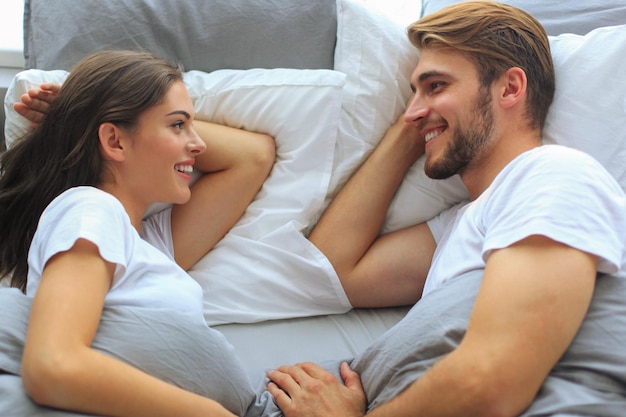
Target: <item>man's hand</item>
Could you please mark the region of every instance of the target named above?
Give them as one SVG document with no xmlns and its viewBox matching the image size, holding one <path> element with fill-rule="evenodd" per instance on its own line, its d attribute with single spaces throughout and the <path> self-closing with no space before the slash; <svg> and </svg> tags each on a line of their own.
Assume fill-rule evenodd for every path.
<svg viewBox="0 0 626 417">
<path fill-rule="evenodd" d="M 340 382 L 336 377 L 313 363 L 305 363 L 292 366 L 284 366 L 267 373 L 271 381 L 268 385 L 268 390 L 286 417 L 361 417 L 365 415 L 366 398 L 362 388 L 359 375 L 351 370 L 345 361 L 339 369 L 345 385 Z"/>
<path fill-rule="evenodd" d="M 61 86 L 54 83 L 45 83 L 40 85 L 40 87 L 31 89 L 25 94 L 21 95 L 21 102 L 14 103 L 14 108 L 16 112 L 31 122 L 31 127 L 36 128 L 42 120 L 48 110 L 50 105 L 60 90 Z"/>
</svg>

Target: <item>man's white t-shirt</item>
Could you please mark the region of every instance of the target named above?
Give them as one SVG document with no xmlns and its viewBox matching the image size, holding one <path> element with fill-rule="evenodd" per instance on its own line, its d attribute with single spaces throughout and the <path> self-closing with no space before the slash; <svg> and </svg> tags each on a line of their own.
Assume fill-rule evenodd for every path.
<svg viewBox="0 0 626 417">
<path fill-rule="evenodd" d="M 56 254 L 70 249 L 79 238 L 85 239 L 95 244 L 104 259 L 116 265 L 112 286 L 105 299 L 105 305 L 119 305 L 174 309 L 179 312 L 202 315 L 202 290 L 199 284 L 174 262 L 170 223 L 170 209 L 156 214 L 143 223 L 141 236 L 133 226 L 122 204 L 112 195 L 93 187 L 82 186 L 69 189 L 57 197 L 45 210 L 41 217 L 29 251 L 28 259 L 29 269 L 26 293 L 33 297 L 38 287 L 44 266 Z M 78 274 L 74 279 L 90 279 Z"/>
<path fill-rule="evenodd" d="M 613 177 L 592 157 L 574 149 L 556 145 L 545 145 L 525 152 L 510 163 L 499 173 L 492 183 L 476 200 L 455 206 L 427 222 L 437 243 L 437 247 L 425 285 L 423 297 L 449 280 L 473 270 L 483 270 L 491 251 L 507 247 L 529 236 L 542 235 L 564 244 L 599 257 L 598 272 L 614 273 L 621 269 L 624 262 L 624 251 L 626 228 L 623 214 L 626 209 L 626 199 L 622 190 Z"/>
</svg>

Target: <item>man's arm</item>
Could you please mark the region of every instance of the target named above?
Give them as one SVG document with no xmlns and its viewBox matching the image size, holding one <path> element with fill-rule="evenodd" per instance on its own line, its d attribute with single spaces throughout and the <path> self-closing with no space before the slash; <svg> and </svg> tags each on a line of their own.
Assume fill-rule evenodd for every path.
<svg viewBox="0 0 626 417">
<path fill-rule="evenodd" d="M 435 417 L 452 416 L 517 416 L 531 404 L 546 377 L 573 340 L 584 318 L 592 297 L 596 275 L 597 257 L 559 243 L 542 236 L 531 236 L 507 248 L 493 252 L 489 258 L 481 286 L 464 339 L 456 350 L 445 357 L 398 396 L 367 414 L 368 417 L 406 417 L 420 415 Z M 354 409 L 361 394 L 352 374 L 348 380 L 344 374 L 345 387 L 331 375 L 310 363 L 277 369 L 267 374 L 273 382 L 268 388 L 287 417 L 319 417 L 329 415 L 337 417 L 360 417 L 364 415 Z M 317 393 L 337 392 L 333 395 L 324 394 L 324 401 L 319 401 Z"/>
<path fill-rule="evenodd" d="M 322 251 L 334 267 L 353 306 L 358 307 L 376 307 L 411 304 L 419 299 L 435 246 L 434 240 L 428 227 L 424 224 L 378 237 L 389 206 L 408 169 L 424 151 L 424 139 L 412 123 L 405 123 L 403 115 L 388 131 L 377 147 L 335 198 L 309 236 L 310 241 Z"/>
<path fill-rule="evenodd" d="M 530 405 L 548 374 L 573 340 L 584 318 L 592 297 L 596 274 L 597 258 L 541 236 L 531 236 L 510 247 L 496 251 L 489 257 L 483 280 L 465 336 L 459 347 L 442 360 L 398 397 L 367 415 L 373 417 L 392 416 L 396 417 L 420 415 L 437 416 L 517 416 Z"/>
</svg>

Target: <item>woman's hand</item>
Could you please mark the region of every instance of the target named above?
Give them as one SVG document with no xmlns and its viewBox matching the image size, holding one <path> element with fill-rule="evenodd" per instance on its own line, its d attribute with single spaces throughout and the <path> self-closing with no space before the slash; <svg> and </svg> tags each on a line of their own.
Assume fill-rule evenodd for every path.
<svg viewBox="0 0 626 417">
<path fill-rule="evenodd" d="M 14 103 L 14 108 L 16 112 L 31 122 L 31 127 L 36 128 L 47 112 L 50 104 L 53 101 L 60 90 L 61 86 L 54 83 L 45 83 L 36 88 L 30 89 L 26 94 L 21 95 L 21 102 Z"/>
</svg>

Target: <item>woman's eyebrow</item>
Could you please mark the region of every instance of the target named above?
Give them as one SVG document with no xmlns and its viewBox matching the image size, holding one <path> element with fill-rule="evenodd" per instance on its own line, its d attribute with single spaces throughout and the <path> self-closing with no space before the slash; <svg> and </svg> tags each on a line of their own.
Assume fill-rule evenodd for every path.
<svg viewBox="0 0 626 417">
<path fill-rule="evenodd" d="M 166 114 L 166 116 L 177 115 L 179 114 L 182 115 L 188 119 L 191 119 L 191 115 L 187 112 L 183 110 L 176 110 Z"/>
</svg>

